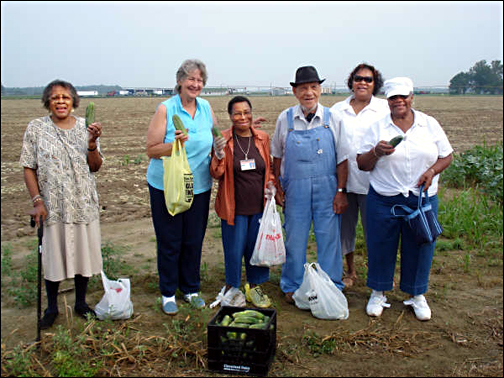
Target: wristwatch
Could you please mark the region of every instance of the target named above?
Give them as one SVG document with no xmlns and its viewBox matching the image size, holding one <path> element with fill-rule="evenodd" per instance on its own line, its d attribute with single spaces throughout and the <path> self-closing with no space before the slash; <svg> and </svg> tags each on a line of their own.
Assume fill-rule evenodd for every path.
<svg viewBox="0 0 504 378">
<path fill-rule="evenodd" d="M 347 193 L 347 189 L 345 188 L 338 188 L 337 191 L 339 193 L 345 193 L 345 194 Z"/>
</svg>

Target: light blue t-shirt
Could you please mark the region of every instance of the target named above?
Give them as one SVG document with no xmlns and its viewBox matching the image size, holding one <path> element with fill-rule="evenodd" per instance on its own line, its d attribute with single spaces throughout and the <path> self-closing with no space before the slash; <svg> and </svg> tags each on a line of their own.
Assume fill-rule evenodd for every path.
<svg viewBox="0 0 504 378">
<path fill-rule="evenodd" d="M 178 94 L 159 104 L 165 106 L 167 110 L 167 117 L 166 134 L 164 139 L 164 143 L 172 143 L 174 139 L 175 128 L 172 121 L 172 117 L 175 113 L 180 117 L 188 131 L 189 139 L 184 143 L 188 160 L 194 178 L 193 189 L 195 195 L 205 192 L 211 189 L 212 185 L 212 179 L 209 172 L 210 156 L 213 141 L 212 130 L 213 122 L 210 104 L 207 100 L 196 98 L 197 109 L 193 119 L 183 107 Z M 147 182 L 156 189 L 164 190 L 163 177 L 164 173 L 162 159 L 151 158 L 147 171 Z"/>
</svg>

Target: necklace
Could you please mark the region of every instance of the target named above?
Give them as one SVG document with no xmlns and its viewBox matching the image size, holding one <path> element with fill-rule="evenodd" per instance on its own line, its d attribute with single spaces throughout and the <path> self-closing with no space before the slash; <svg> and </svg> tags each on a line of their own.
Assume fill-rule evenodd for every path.
<svg viewBox="0 0 504 378">
<path fill-rule="evenodd" d="M 250 150 L 250 146 L 251 136 L 249 136 L 248 145 L 247 151 L 246 152 L 242 149 L 240 144 L 238 140 L 237 134 L 235 133 L 236 142 L 240 150 L 244 153 L 245 157 L 245 160 L 248 160 L 248 154 Z"/>
</svg>

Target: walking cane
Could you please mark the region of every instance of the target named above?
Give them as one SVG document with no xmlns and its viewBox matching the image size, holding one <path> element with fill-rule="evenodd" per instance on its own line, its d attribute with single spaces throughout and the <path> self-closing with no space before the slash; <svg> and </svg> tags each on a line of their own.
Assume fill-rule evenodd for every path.
<svg viewBox="0 0 504 378">
<path fill-rule="evenodd" d="M 40 218 L 39 227 L 37 231 L 38 237 L 38 289 L 37 318 L 37 335 L 36 342 L 39 342 L 41 338 L 40 336 L 41 310 L 41 279 L 42 265 L 41 260 L 42 248 L 43 226 L 42 215 Z M 31 227 L 35 227 L 35 220 L 31 217 Z"/>
</svg>

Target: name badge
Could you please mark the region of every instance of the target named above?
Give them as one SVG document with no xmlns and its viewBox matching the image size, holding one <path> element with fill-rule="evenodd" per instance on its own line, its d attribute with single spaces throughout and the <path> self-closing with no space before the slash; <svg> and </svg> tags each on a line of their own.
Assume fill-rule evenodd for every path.
<svg viewBox="0 0 504 378">
<path fill-rule="evenodd" d="M 248 159 L 246 160 L 240 160 L 241 168 L 242 171 L 252 170 L 256 169 L 255 159 Z"/>
</svg>

